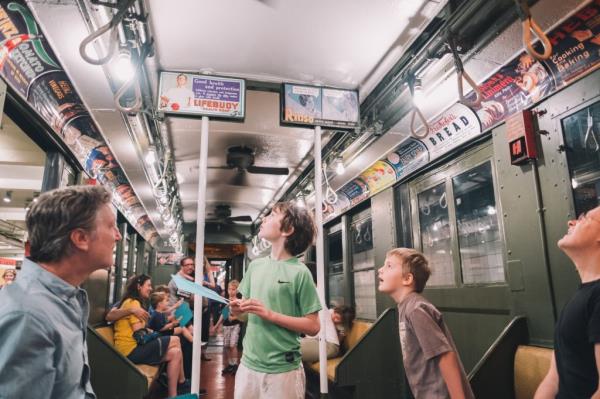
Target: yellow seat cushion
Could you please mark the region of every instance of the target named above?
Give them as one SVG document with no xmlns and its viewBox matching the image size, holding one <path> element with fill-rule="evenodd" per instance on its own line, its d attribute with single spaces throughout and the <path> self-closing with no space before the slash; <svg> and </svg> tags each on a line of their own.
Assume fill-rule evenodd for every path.
<svg viewBox="0 0 600 399">
<path fill-rule="evenodd" d="M 358 320 L 354 320 L 352 327 L 344 340 L 343 345 L 345 350 L 347 351 L 353 348 L 372 325 L 374 323 Z"/>
<path fill-rule="evenodd" d="M 103 338 L 114 347 L 114 331 L 112 326 L 106 326 L 104 327 L 96 328 L 95 331 Z"/>
<path fill-rule="evenodd" d="M 514 363 L 515 399 L 528 399 L 533 397 L 537 388 L 548 372 L 553 354 L 553 350 L 545 348 L 530 346 L 519 346 L 516 352 Z"/>
<path fill-rule="evenodd" d="M 330 381 L 334 381 L 335 377 L 335 372 L 338 365 L 341 362 L 342 358 L 340 355 L 340 357 L 332 358 L 333 359 L 328 359 L 327 364 L 327 374 L 328 378 Z M 311 368 L 312 369 L 318 373 L 320 372 L 320 366 L 319 362 L 315 362 L 310 366 Z"/>
<path fill-rule="evenodd" d="M 148 382 L 149 387 L 152 381 L 158 373 L 159 367 L 150 365 L 140 364 L 135 364 L 136 368 L 147 378 Z M 94 330 L 112 346 L 114 347 L 114 331 L 113 326 L 107 326 L 103 327 L 99 327 Z"/>
<path fill-rule="evenodd" d="M 353 348 L 373 324 L 370 322 L 355 320 L 343 343 L 344 350 L 347 352 Z M 330 381 L 335 381 L 336 368 L 344 356 L 339 356 L 339 357 L 328 359 L 327 364 L 327 376 Z M 318 361 L 310 365 L 311 369 L 318 373 L 320 372 L 320 365 Z"/>
</svg>

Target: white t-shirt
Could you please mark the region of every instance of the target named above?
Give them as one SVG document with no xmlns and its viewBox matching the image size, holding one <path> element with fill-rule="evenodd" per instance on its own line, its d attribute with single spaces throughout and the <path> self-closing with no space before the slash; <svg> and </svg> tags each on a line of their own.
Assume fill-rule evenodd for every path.
<svg viewBox="0 0 600 399">
<path fill-rule="evenodd" d="M 193 100 L 194 94 L 192 90 L 185 87 L 173 87 L 169 89 L 164 94 L 165 98 L 166 96 L 169 100 L 167 107 L 174 103 L 178 103 L 180 107 L 184 108 L 185 107 L 189 107 L 188 102 L 190 98 Z"/>
<path fill-rule="evenodd" d="M 321 326 L 321 329 L 325 328 L 324 333 L 325 331 L 325 338 L 326 342 L 334 344 L 339 346 L 339 341 L 336 329 L 331 316 L 333 312 L 333 309 L 328 309 L 329 312 L 325 318 L 326 319 L 325 324 Z M 314 336 L 307 336 L 307 338 L 318 338 L 318 335 Z"/>
</svg>

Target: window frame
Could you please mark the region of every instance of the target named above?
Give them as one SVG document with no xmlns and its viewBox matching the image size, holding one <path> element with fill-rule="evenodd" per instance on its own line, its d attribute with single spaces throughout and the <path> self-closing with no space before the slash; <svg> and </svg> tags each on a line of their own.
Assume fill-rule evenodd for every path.
<svg viewBox="0 0 600 399">
<path fill-rule="evenodd" d="M 454 280 L 452 285 L 442 285 L 428 286 L 427 289 L 457 289 L 466 287 L 508 286 L 506 240 L 503 219 L 504 219 L 498 183 L 498 174 L 494 157 L 492 143 L 490 142 L 466 152 L 461 156 L 433 170 L 409 183 L 409 189 L 413 243 L 415 248 L 422 251 L 421 229 L 418 202 L 418 195 L 424 191 L 443 183 L 446 191 L 448 207 L 448 216 L 450 224 L 450 234 Z M 500 282 L 474 283 L 463 283 L 463 268 L 460 249 L 453 182 L 453 178 L 486 163 L 489 162 L 491 167 L 492 182 L 496 205 L 498 225 L 502 251 L 502 264 L 504 275 L 504 281 Z"/>
</svg>

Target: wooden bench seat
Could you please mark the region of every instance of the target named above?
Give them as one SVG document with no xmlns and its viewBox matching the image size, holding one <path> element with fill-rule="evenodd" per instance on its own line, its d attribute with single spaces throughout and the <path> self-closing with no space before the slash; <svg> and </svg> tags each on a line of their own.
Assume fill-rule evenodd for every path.
<svg viewBox="0 0 600 399">
<path fill-rule="evenodd" d="M 514 363 L 514 371 L 515 399 L 529 399 L 533 397 L 537 388 L 548 372 L 553 354 L 553 349 L 531 346 L 522 345 L 517 347 Z"/>
<path fill-rule="evenodd" d="M 147 378 L 149 386 L 158 373 L 160 367 L 151 365 L 139 364 L 134 364 L 135 367 Z M 114 348 L 114 331 L 113 326 L 105 326 L 94 329 L 96 332 Z"/>
<path fill-rule="evenodd" d="M 356 345 L 363 336 L 371 327 L 373 323 L 359 320 L 355 320 L 342 345 L 343 350 L 342 353 L 347 353 Z M 339 356 L 339 357 L 328 359 L 327 364 L 327 374 L 328 378 L 331 382 L 335 381 L 336 368 L 343 358 L 343 356 Z M 318 361 L 310 365 L 311 369 L 318 373 L 320 372 L 320 365 Z"/>
</svg>

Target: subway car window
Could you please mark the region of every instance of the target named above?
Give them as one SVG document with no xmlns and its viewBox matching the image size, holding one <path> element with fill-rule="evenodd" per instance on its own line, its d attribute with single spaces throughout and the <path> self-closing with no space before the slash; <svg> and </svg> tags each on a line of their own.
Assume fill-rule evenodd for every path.
<svg viewBox="0 0 600 399">
<path fill-rule="evenodd" d="M 345 281 L 343 273 L 343 254 L 342 235 L 341 231 L 335 231 L 337 232 L 330 233 L 327 238 L 328 246 L 328 269 L 329 275 L 328 282 L 329 306 L 339 306 L 345 304 L 344 292 L 345 290 Z"/>
<path fill-rule="evenodd" d="M 600 185 L 600 138 L 597 133 L 600 128 L 600 101 L 566 118 L 562 121 L 564 138 L 567 150 L 566 152 L 573 193 L 576 215 L 583 213 L 599 205 Z"/>
<path fill-rule="evenodd" d="M 427 287 L 455 287 L 465 285 L 497 284 L 505 282 L 503 234 L 501 224 L 498 218 L 498 205 L 496 197 L 493 167 L 490 159 L 492 151 L 488 144 L 474 150 L 450 164 L 443 167 L 443 171 L 438 170 L 412 184 L 411 195 L 416 203 L 413 219 L 415 225 L 414 236 L 420 243 L 420 248 L 429 260 L 432 272 Z M 442 182 L 439 176 L 444 173 Z"/>
<path fill-rule="evenodd" d="M 450 221 L 448 209 L 448 202 L 445 181 L 418 193 L 419 222 L 422 247 L 422 252 L 429 258 L 432 274 L 428 282 L 428 286 L 450 286 L 455 284 L 454 271 L 452 257 L 452 247 L 450 227 Z"/>
<path fill-rule="evenodd" d="M 502 238 L 498 222 L 492 174 L 491 162 L 489 161 L 457 176 L 452 179 L 456 218 L 462 273 L 463 284 L 476 284 L 504 282 Z"/>
<path fill-rule="evenodd" d="M 376 290 L 374 277 L 375 267 L 372 232 L 372 221 L 369 209 L 353 216 L 350 231 L 351 237 L 352 265 L 354 285 L 354 299 L 357 317 L 365 319 L 375 319 L 377 316 L 375 294 Z"/>
</svg>

